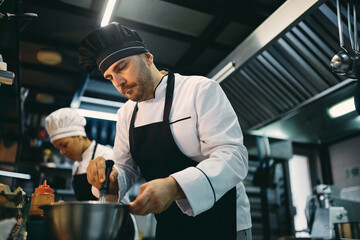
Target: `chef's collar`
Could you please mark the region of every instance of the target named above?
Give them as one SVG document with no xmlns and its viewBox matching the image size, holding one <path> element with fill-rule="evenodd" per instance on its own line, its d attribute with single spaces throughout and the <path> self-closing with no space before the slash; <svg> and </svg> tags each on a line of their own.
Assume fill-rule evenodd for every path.
<svg viewBox="0 0 360 240">
<path fill-rule="evenodd" d="M 91 160 L 91 159 L 95 145 L 95 141 L 92 141 L 88 148 L 82 153 L 82 159 L 87 159 Z"/>
<path fill-rule="evenodd" d="M 165 92 L 167 84 L 166 85 L 168 78 L 168 74 L 167 74 L 163 76 L 156 87 L 154 91 L 154 99 L 161 97 L 162 97 Z"/>
</svg>

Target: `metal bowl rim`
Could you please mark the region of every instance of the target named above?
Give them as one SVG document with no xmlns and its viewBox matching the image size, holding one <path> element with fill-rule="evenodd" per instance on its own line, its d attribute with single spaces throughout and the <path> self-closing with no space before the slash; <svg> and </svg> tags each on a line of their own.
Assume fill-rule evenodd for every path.
<svg viewBox="0 0 360 240">
<path fill-rule="evenodd" d="M 88 206 L 93 205 L 97 206 L 101 205 L 106 206 L 112 206 L 118 208 L 118 207 L 122 208 L 126 208 L 130 206 L 126 204 L 122 204 L 115 202 L 109 202 L 91 201 L 71 201 L 65 202 L 65 201 L 63 202 L 57 202 L 50 204 L 39 205 L 38 207 L 41 209 L 47 209 L 52 207 L 63 206 Z"/>
</svg>

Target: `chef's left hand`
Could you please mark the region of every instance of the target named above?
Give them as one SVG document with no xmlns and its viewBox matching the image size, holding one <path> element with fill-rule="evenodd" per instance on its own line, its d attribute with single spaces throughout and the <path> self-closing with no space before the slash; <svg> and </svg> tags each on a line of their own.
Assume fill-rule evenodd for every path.
<svg viewBox="0 0 360 240">
<path fill-rule="evenodd" d="M 134 201 L 130 203 L 130 212 L 136 215 L 146 215 L 150 213 L 160 213 L 167 209 L 171 205 L 174 200 L 185 198 L 185 195 L 181 188 L 173 177 L 169 176 L 170 177 L 160 179 L 156 179 L 148 182 L 142 185 L 139 192 L 137 197 Z"/>
</svg>

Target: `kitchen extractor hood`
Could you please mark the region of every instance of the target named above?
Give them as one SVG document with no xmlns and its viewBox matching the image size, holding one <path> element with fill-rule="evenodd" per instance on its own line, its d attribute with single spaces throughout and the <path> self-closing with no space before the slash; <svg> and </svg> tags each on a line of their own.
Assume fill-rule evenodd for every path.
<svg viewBox="0 0 360 240">
<path fill-rule="evenodd" d="M 331 100 L 336 102 L 344 99 L 355 90 L 355 84 L 356 80 L 337 75 L 331 71 L 330 61 L 335 54 L 340 51 L 335 0 L 324 1 L 308 0 L 288 0 L 264 22 L 230 54 L 207 75 L 212 78 L 231 62 L 235 68 L 233 72 L 221 81 L 221 86 L 230 100 L 234 109 L 245 132 L 266 134 L 266 131 L 258 131 L 270 125 L 298 114 L 305 108 L 315 102 L 320 101 L 325 97 L 346 88 L 346 94 L 337 94 L 337 99 Z M 341 1 L 341 10 L 344 32 L 345 45 L 349 47 L 350 43 L 347 25 L 347 18 L 346 3 Z M 318 105 L 319 109 L 313 109 L 313 115 L 324 115 L 328 106 Z M 318 134 L 307 138 L 302 138 L 298 141 L 315 142 L 322 138 Z M 296 137 L 286 133 L 283 138 Z M 360 131 L 359 127 L 354 130 Z"/>
</svg>

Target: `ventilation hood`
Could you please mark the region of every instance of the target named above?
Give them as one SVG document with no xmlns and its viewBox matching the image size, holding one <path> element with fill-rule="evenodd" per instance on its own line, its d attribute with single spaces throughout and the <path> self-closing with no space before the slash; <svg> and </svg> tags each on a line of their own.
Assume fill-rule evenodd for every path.
<svg viewBox="0 0 360 240">
<path fill-rule="evenodd" d="M 324 1 L 308 0 L 288 0 L 277 10 L 231 53 L 209 73 L 207 77 L 219 76 L 219 72 L 226 72 L 225 67 L 232 66 L 233 70 L 228 70 L 227 75 L 220 84 L 230 101 L 238 117 L 244 132 L 269 135 L 271 137 L 290 138 L 300 142 L 309 142 L 316 143 L 329 141 L 360 130 L 359 122 L 351 118 L 352 123 L 350 128 L 341 126 L 349 122 L 336 120 L 337 125 L 330 124 L 331 119 L 327 119 L 326 110 L 334 102 L 343 100 L 354 94 L 356 80 L 338 76 L 331 72 L 329 63 L 334 54 L 340 51 L 335 0 Z M 350 47 L 346 16 L 347 12 L 344 4 L 341 8 L 343 24 L 345 45 Z M 323 134 L 335 126 L 336 130 L 332 129 L 333 134 Z M 355 113 L 351 113 L 351 117 L 356 117 Z"/>
</svg>

